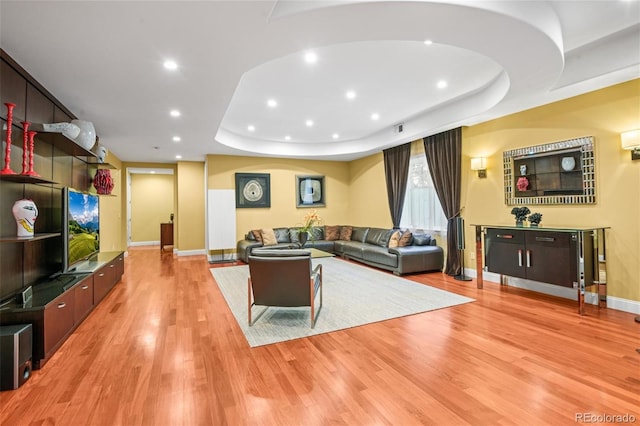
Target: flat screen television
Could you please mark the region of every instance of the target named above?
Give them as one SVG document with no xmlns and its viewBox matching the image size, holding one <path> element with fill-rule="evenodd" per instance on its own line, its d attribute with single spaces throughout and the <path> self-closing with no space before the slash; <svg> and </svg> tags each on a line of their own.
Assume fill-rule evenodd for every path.
<svg viewBox="0 0 640 426">
<path fill-rule="evenodd" d="M 64 211 L 66 220 L 66 223 L 63 222 L 64 236 L 63 270 L 65 273 L 74 271 L 77 265 L 81 262 L 89 259 L 99 252 L 100 244 L 99 233 L 100 229 L 99 220 L 99 197 L 98 195 L 81 192 L 71 188 L 65 188 L 63 192 Z"/>
</svg>

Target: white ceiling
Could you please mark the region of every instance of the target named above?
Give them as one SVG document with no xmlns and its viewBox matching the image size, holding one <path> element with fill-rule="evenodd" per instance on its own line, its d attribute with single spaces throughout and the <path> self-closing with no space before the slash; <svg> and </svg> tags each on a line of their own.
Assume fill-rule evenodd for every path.
<svg viewBox="0 0 640 426">
<path fill-rule="evenodd" d="M 180 154 L 183 161 L 202 161 L 208 153 L 350 160 L 461 125 L 472 124 L 640 77 L 640 0 L 577 1 L 207 1 L 4 1 L 0 2 L 0 46 L 79 118 L 93 122 L 103 144 L 123 161 L 173 163 Z M 177 71 L 167 71 L 162 65 L 169 57 L 179 64 Z M 310 66 L 303 59 L 306 52 L 315 51 L 319 60 Z M 180 109 L 181 117 L 169 117 L 170 109 Z M 348 89 L 358 94 L 352 101 L 345 98 Z M 267 99 L 276 99 L 277 108 L 267 107 Z M 435 87 L 441 79 L 448 83 L 445 89 Z M 403 133 L 395 131 L 396 124 L 404 123 Z M 305 126 L 306 119 L 315 121 L 312 127 Z"/>
</svg>

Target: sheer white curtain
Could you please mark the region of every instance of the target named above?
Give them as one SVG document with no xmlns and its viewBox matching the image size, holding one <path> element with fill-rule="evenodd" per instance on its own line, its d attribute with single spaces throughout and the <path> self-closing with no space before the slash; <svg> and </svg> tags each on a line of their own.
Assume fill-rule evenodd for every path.
<svg viewBox="0 0 640 426">
<path fill-rule="evenodd" d="M 435 233 L 446 234 L 447 230 L 447 221 L 435 190 L 429 171 L 425 155 L 421 154 L 412 155 L 410 160 L 408 181 L 400 227 L 414 230 L 423 230 L 429 233 Z"/>
</svg>

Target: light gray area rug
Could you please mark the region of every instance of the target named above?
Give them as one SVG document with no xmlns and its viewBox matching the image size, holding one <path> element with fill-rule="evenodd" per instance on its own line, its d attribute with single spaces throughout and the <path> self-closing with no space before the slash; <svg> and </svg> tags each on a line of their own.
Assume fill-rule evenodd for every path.
<svg viewBox="0 0 640 426">
<path fill-rule="evenodd" d="M 309 308 L 269 308 L 251 328 L 247 324 L 247 281 L 249 274 L 248 265 L 217 268 L 210 268 L 212 274 L 251 347 L 260 346 L 334 331 L 413 314 L 449 307 L 474 301 L 473 299 L 418 283 L 380 271 L 334 258 L 320 258 L 311 260 L 314 267 L 320 262 L 323 266 L 323 277 L 324 295 L 323 306 L 314 329 L 310 328 Z M 264 307 L 257 306 L 253 308 L 254 319 Z"/>
</svg>

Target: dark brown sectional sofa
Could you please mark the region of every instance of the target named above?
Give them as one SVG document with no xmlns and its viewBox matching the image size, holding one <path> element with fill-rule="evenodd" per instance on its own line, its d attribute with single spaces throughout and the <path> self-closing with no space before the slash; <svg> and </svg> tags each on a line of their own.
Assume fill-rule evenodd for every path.
<svg viewBox="0 0 640 426">
<path fill-rule="evenodd" d="M 443 249 L 437 245 L 435 240 L 428 234 L 412 234 L 408 245 L 401 247 L 389 247 L 389 241 L 395 230 L 369 227 L 350 227 L 352 231 L 350 240 L 343 240 L 339 239 L 329 240 L 325 239 L 325 226 L 315 227 L 313 236 L 303 247 L 308 248 L 315 248 L 325 251 L 372 266 L 391 271 L 397 275 L 429 271 L 437 271 L 442 270 L 444 258 Z M 299 248 L 298 228 L 273 228 L 277 240 L 277 244 L 265 246 L 256 239 L 252 231 L 248 232 L 244 239 L 237 242 L 237 251 L 238 259 L 247 262 L 253 248 L 269 247 L 274 249 Z"/>
</svg>

